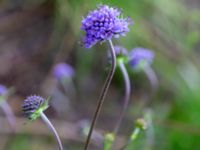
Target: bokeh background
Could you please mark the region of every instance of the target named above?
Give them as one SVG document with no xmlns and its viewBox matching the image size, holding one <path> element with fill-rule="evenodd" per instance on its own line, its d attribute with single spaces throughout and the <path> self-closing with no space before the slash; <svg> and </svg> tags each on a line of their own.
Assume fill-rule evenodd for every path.
<svg viewBox="0 0 200 150">
<path fill-rule="evenodd" d="M 134 121 L 139 117 L 145 117 L 149 119 L 151 124 L 147 130 L 141 133 L 135 143 L 131 144 L 130 149 L 147 150 L 200 150 L 200 144 L 200 33 L 200 0 L 118 0 L 115 1 L 107 0 L 0 0 L 0 83 L 15 89 L 14 93 L 7 100 L 16 115 L 17 127 L 16 135 L 11 132 L 6 119 L 2 111 L 0 113 L 0 150 L 52 150 L 58 148 L 51 134 L 40 119 L 32 123 L 27 122 L 21 111 L 21 104 L 26 96 L 32 94 L 39 94 L 45 97 L 51 96 L 50 107 L 45 113 L 52 121 L 61 136 L 64 146 L 68 150 L 77 150 L 82 149 L 85 139 L 82 129 L 92 118 L 100 91 L 109 69 L 109 65 L 107 59 L 107 53 L 108 47 L 107 43 L 98 44 L 90 49 L 85 49 L 80 43 L 83 33 L 80 29 L 82 17 L 99 4 L 108 4 L 122 9 L 125 16 L 130 16 L 135 24 L 130 27 L 130 31 L 126 36 L 113 41 L 115 44 L 123 46 L 130 50 L 135 47 L 144 47 L 153 50 L 155 57 L 152 67 L 154 69 L 159 81 L 159 85 L 158 90 L 153 93 L 149 81 L 143 72 L 135 73 L 130 72 L 130 76 L 132 84 L 132 93 L 129 107 L 120 130 L 121 143 L 123 143 L 129 136 L 134 128 Z M 123 89 L 123 81 L 120 72 L 116 72 L 110 88 L 100 117 L 96 127 L 97 137 L 106 132 L 112 132 L 118 118 L 119 111 L 122 103 Z M 65 62 L 74 67 L 76 73 L 74 78 L 66 86 L 66 92 L 62 89 L 52 75 L 52 69 L 55 64 L 61 62 Z M 91 149 L 98 149 L 98 142 L 92 142 Z"/>
</svg>

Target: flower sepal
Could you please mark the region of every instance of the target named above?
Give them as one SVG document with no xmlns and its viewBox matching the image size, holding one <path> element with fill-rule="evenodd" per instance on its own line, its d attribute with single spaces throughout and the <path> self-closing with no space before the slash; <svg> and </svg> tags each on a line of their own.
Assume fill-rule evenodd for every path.
<svg viewBox="0 0 200 150">
<path fill-rule="evenodd" d="M 29 118 L 32 122 L 33 121 L 40 117 L 41 116 L 41 112 L 42 113 L 49 107 L 49 103 L 50 97 L 48 97 L 48 98 L 44 100 L 44 102 L 35 110 L 36 111 L 32 113 Z"/>
<path fill-rule="evenodd" d="M 117 56 L 117 65 L 118 67 L 120 63 L 127 64 L 128 60 L 127 56 L 121 55 L 122 56 Z"/>
</svg>

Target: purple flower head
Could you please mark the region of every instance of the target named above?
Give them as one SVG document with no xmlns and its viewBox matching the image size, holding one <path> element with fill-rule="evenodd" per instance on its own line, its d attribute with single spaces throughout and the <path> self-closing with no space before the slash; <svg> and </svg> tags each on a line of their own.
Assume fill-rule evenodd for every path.
<svg viewBox="0 0 200 150">
<path fill-rule="evenodd" d="M 135 48 L 130 52 L 129 57 L 129 65 L 134 69 L 140 69 L 146 67 L 146 66 L 151 65 L 152 61 L 153 63 L 154 53 L 150 50 L 144 48 L 138 47 L 136 48 Z"/>
<path fill-rule="evenodd" d="M 7 93 L 7 89 L 4 85 L 0 85 L 0 96 L 1 96 Z"/>
<path fill-rule="evenodd" d="M 53 69 L 53 74 L 56 79 L 60 80 L 70 78 L 74 76 L 74 72 L 75 73 L 73 68 L 69 65 L 65 63 L 58 63 L 58 65 L 57 63 Z"/>
<path fill-rule="evenodd" d="M 22 109 L 25 115 L 28 119 L 33 119 L 33 116 L 32 115 L 43 105 L 45 101 L 44 98 L 41 97 L 36 95 L 30 95 L 32 96 L 28 96 L 24 101 L 23 106 L 22 104 Z"/>
<path fill-rule="evenodd" d="M 102 42 L 110 39 L 114 36 L 116 38 L 117 38 L 121 35 L 125 36 L 125 33 L 129 31 L 128 25 L 130 24 L 130 19 L 128 18 L 122 18 L 120 17 L 121 11 L 120 12 L 117 8 L 113 8 L 106 5 L 100 5 L 97 9 L 92 11 L 84 18 L 83 17 L 81 29 L 85 31 L 87 33 L 86 34 L 83 40 L 83 43 L 87 49 L 94 45 L 98 42 Z"/>
</svg>

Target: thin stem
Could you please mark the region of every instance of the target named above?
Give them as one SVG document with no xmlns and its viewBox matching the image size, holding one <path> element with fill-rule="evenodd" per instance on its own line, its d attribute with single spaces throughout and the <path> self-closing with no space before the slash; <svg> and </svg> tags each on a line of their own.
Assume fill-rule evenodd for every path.
<svg viewBox="0 0 200 150">
<path fill-rule="evenodd" d="M 8 121 L 13 132 L 15 132 L 15 128 L 16 122 L 15 117 L 13 113 L 13 112 L 10 107 L 6 101 L 7 100 L 4 100 L 1 105 L 2 108 L 5 114 L 7 119 L 8 119 Z"/>
<path fill-rule="evenodd" d="M 63 89 L 63 93 L 66 95 L 68 95 L 68 91 L 65 85 L 62 80 L 59 80 L 58 82 L 59 86 L 61 89 L 62 91 Z"/>
<path fill-rule="evenodd" d="M 133 142 L 136 138 L 137 139 L 138 136 L 140 131 L 140 130 L 141 129 L 136 127 L 131 136 L 129 143 Z"/>
<path fill-rule="evenodd" d="M 76 92 L 75 86 L 73 81 L 72 78 L 68 78 L 67 80 L 60 80 L 59 83 L 63 89 L 64 91 L 64 95 L 67 97 L 68 96 L 73 99 L 77 99 L 76 96 L 77 95 Z"/>
<path fill-rule="evenodd" d="M 53 133 L 57 141 L 59 146 L 59 150 L 63 150 L 62 144 L 58 134 L 51 122 L 49 120 L 43 112 L 41 112 L 41 117 L 44 122 L 45 122 L 48 127 Z"/>
<path fill-rule="evenodd" d="M 131 136 L 128 142 L 121 148 L 119 149 L 122 150 L 126 150 L 130 143 L 131 143 L 136 140 L 141 130 L 139 130 L 141 129 L 136 127 L 131 135 Z"/>
<path fill-rule="evenodd" d="M 123 107 L 121 111 L 119 116 L 118 121 L 117 123 L 114 131 L 114 132 L 116 136 L 118 132 L 123 118 L 125 114 L 126 110 L 127 109 L 130 97 L 131 90 L 130 79 L 127 71 L 123 62 L 121 61 L 119 61 L 119 66 L 122 73 L 124 79 L 125 91 L 123 99 Z"/>
<path fill-rule="evenodd" d="M 152 118 L 153 116 L 152 115 L 152 111 L 150 109 L 146 109 L 148 110 L 145 112 L 145 117 L 147 121 L 148 127 L 146 131 L 146 137 L 147 141 L 146 139 L 146 145 L 145 143 L 146 147 L 148 147 L 149 149 L 153 149 L 152 148 L 154 144 L 155 138 L 155 134 L 153 122 Z"/>
<path fill-rule="evenodd" d="M 105 82 L 100 95 L 97 106 L 93 119 L 91 125 L 87 138 L 84 148 L 84 150 L 87 150 L 88 149 L 92 134 L 94 128 L 100 112 L 106 95 L 112 79 L 115 71 L 116 65 L 116 59 L 115 52 L 113 44 L 111 40 L 109 40 L 111 56 L 111 68 Z"/>
<path fill-rule="evenodd" d="M 146 67 L 144 70 L 145 73 L 147 77 L 150 82 L 152 89 L 153 93 L 154 92 L 157 90 L 158 86 L 158 80 L 156 75 L 153 69 L 149 66 L 150 67 Z"/>
</svg>

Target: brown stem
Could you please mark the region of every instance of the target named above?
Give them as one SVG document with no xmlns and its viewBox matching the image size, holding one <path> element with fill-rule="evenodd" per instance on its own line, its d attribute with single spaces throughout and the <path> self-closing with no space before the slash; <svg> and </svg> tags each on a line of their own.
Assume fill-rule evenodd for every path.
<svg viewBox="0 0 200 150">
<path fill-rule="evenodd" d="M 116 59 L 115 52 L 113 44 L 111 40 L 109 40 L 111 56 L 111 68 L 106 80 L 102 89 L 98 102 L 96 110 L 93 118 L 89 132 L 87 138 L 84 148 L 84 150 L 87 150 L 88 149 L 91 138 L 92 133 L 94 128 L 100 112 L 106 95 L 112 79 L 115 72 L 116 64 Z"/>
</svg>

